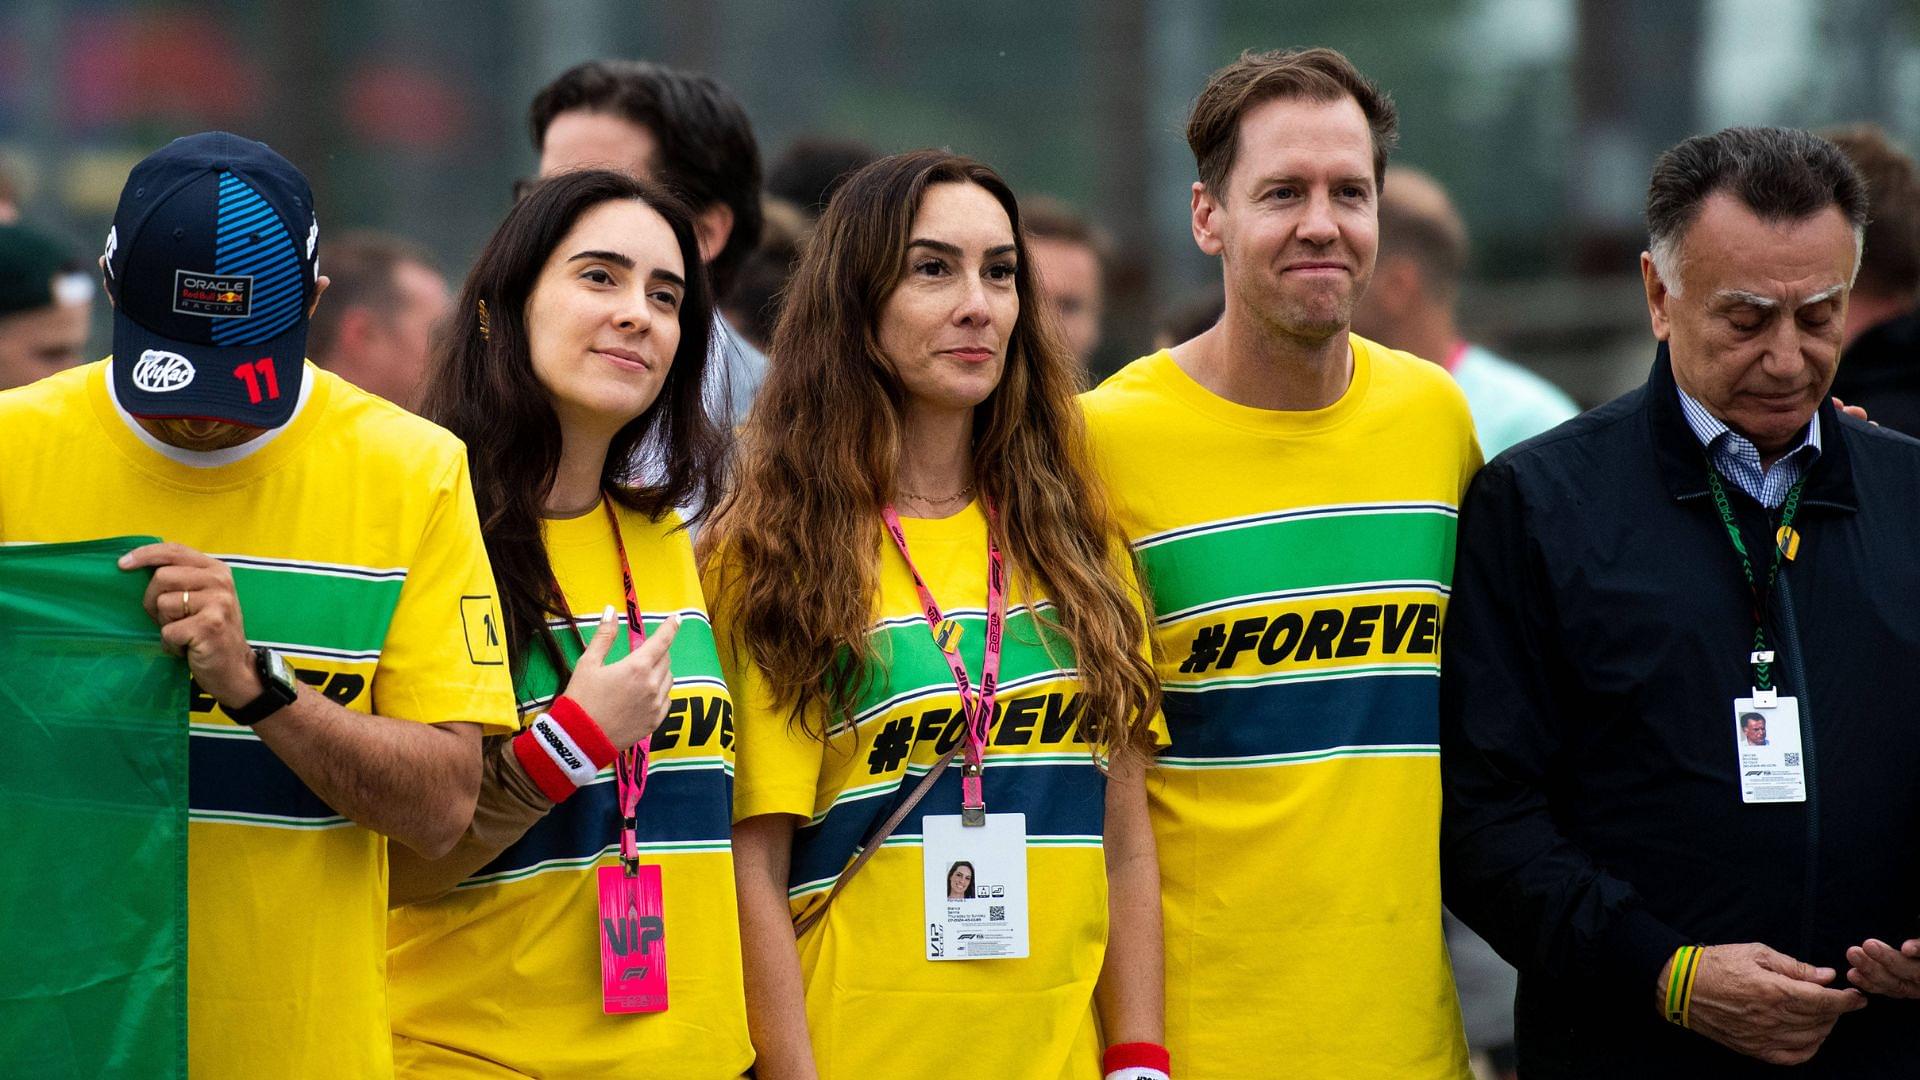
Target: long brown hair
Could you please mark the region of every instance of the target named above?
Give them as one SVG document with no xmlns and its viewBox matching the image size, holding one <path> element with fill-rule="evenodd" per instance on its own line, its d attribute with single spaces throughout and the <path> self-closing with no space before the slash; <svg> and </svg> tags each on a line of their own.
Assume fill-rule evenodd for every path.
<svg viewBox="0 0 1920 1080">
<path fill-rule="evenodd" d="M 556 476 L 561 454 L 561 428 L 549 395 L 534 373 L 524 311 L 545 262 L 583 214 L 604 202 L 639 200 L 663 216 L 675 235 L 686 269 L 686 290 L 678 313 L 680 337 L 668 374 L 654 402 L 613 436 L 602 471 L 602 487 L 615 501 L 656 521 L 679 505 L 708 505 L 727 442 L 706 412 L 701 391 L 709 350 L 712 301 L 689 211 L 680 199 L 665 189 L 611 171 L 578 171 L 543 180 L 513 207 L 474 263 L 438 350 L 425 397 L 425 414 L 465 441 L 484 541 L 500 593 L 510 665 L 516 676 L 523 673 L 530 645 L 539 644 L 560 671 L 566 668 L 547 628 L 547 617 L 571 618 L 560 606 L 541 532 L 542 503 Z"/>
<path fill-rule="evenodd" d="M 878 592 L 882 506 L 892 498 L 907 391 L 878 343 L 880 312 L 909 269 L 907 247 L 923 194 L 935 183 L 971 183 L 990 193 L 1005 210 L 1016 234 L 1015 286 L 1020 305 L 1000 384 L 976 409 L 972 455 L 977 489 L 997 510 L 992 526 L 1019 585 L 1054 602 L 1034 614 L 1072 643 L 1082 688 L 1081 737 L 1111 757 L 1140 751 L 1160 696 L 1153 667 L 1142 655 L 1149 629 L 1121 574 L 1129 555 L 1090 461 L 1076 394 L 1083 374 L 1042 313 L 1025 250 L 1016 200 L 1005 182 L 985 164 L 941 151 L 922 150 L 881 159 L 852 175 L 832 198 L 788 289 L 773 341 L 768 375 L 743 431 L 738 479 L 701 539 L 710 579 L 733 628 L 785 706 L 817 737 L 851 715 L 877 664 L 869 636 Z M 818 724 L 805 719 L 809 705 L 822 708 Z"/>
</svg>

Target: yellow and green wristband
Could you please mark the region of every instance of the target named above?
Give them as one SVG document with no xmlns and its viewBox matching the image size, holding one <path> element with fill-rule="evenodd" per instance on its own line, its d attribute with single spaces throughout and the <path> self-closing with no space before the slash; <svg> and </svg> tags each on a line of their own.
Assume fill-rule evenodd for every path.
<svg viewBox="0 0 1920 1080">
<path fill-rule="evenodd" d="M 1690 1011 L 1691 997 L 1700 961 L 1706 947 L 1699 945 L 1686 945 L 1677 949 L 1672 958 L 1667 986 L 1665 1014 L 1667 1021 L 1690 1028 Z"/>
</svg>

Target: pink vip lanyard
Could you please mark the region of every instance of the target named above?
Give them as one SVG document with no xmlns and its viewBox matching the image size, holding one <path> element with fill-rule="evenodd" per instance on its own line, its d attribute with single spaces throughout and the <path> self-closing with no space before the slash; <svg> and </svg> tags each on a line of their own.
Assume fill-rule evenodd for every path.
<svg viewBox="0 0 1920 1080">
<path fill-rule="evenodd" d="M 620 849 L 622 862 L 628 877 L 636 876 L 638 871 L 637 835 L 637 807 L 645 788 L 649 763 L 649 739 L 642 739 L 634 746 L 618 755 L 615 762 L 618 799 L 621 821 Z M 603 503 L 617 552 L 626 609 L 629 652 L 636 651 L 645 640 L 644 628 L 622 534 L 610 495 L 603 495 Z M 586 645 L 577 626 L 568 620 L 583 653 Z M 562 597 L 561 605 L 564 610 L 571 610 Z M 555 593 L 560 593 L 556 582 Z"/>
<path fill-rule="evenodd" d="M 971 683 L 951 632 L 942 634 L 942 624 L 947 621 L 909 553 L 907 540 L 893 505 L 884 505 L 881 516 L 914 581 L 924 616 L 938 649 L 948 664 L 959 693 L 965 729 L 965 762 L 962 773 L 963 825 L 985 825 L 983 775 L 985 745 L 994 712 L 1005 609 L 1005 587 L 1001 554 L 991 532 L 994 519 L 991 504 L 987 504 L 988 533 L 988 606 L 982 675 L 977 692 Z"/>
</svg>

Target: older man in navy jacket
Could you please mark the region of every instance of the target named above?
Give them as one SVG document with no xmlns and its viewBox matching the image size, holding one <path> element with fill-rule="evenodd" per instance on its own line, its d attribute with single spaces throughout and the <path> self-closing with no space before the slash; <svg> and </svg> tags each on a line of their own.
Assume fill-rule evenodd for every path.
<svg viewBox="0 0 1920 1080">
<path fill-rule="evenodd" d="M 1641 263 L 1658 355 L 1644 387 L 1504 453 L 1477 476 L 1463 505 L 1442 682 L 1443 860 L 1447 904 L 1522 970 L 1516 1032 L 1525 1077 L 1741 1077 L 1809 1061 L 1796 1075 L 1860 1078 L 1920 1076 L 1920 799 L 1920 443 L 1837 413 L 1828 401 L 1867 208 L 1862 180 L 1836 147 L 1801 131 L 1733 129 L 1680 143 L 1656 164 L 1648 202 L 1649 248 Z M 1743 714 L 1766 717 L 1765 747 L 1743 737 Z"/>
</svg>

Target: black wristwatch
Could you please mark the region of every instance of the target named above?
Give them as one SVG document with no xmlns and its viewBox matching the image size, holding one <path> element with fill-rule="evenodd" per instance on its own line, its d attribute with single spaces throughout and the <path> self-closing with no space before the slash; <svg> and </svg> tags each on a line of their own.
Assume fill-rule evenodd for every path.
<svg viewBox="0 0 1920 1080">
<path fill-rule="evenodd" d="M 291 669 L 283 657 L 271 649 L 256 646 L 253 650 L 255 669 L 264 689 L 254 700 L 236 709 L 226 709 L 228 716 L 237 724 L 250 727 L 294 702 L 297 697 L 297 683 Z"/>
</svg>

